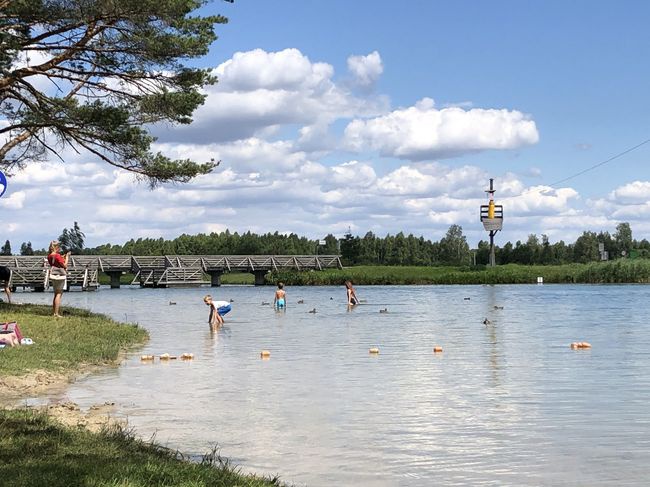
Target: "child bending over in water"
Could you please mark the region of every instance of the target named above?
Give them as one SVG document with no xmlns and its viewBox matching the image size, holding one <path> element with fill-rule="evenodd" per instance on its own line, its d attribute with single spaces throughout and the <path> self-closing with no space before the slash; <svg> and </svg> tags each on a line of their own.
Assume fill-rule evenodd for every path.
<svg viewBox="0 0 650 487">
<path fill-rule="evenodd" d="M 286 303 L 286 293 L 284 289 L 283 290 L 284 285 L 281 281 L 277 285 L 278 288 L 275 293 L 274 300 L 274 307 L 278 309 L 285 309 Z"/>
<path fill-rule="evenodd" d="M 213 301 L 212 296 L 207 294 L 204 298 L 204 303 L 210 307 L 209 324 L 212 331 L 214 331 L 224 323 L 223 315 L 224 315 L 231 311 L 232 308 L 230 303 L 225 301 Z"/>
<path fill-rule="evenodd" d="M 356 293 L 352 285 L 351 281 L 347 280 L 349 281 L 345 281 L 345 285 L 347 293 L 347 304 L 351 306 L 359 303 L 359 301 L 356 295 Z"/>
</svg>

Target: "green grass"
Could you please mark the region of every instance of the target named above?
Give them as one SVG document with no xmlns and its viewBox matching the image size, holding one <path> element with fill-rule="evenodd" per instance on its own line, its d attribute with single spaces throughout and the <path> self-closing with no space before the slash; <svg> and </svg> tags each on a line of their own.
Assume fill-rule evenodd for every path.
<svg viewBox="0 0 650 487">
<path fill-rule="evenodd" d="M 179 453 L 136 438 L 131 432 L 120 427 L 112 427 L 100 433 L 91 433 L 83 429 L 62 427 L 41 413 L 30 410 L 0 410 L 0 449 L 3 459 L 0 463 L 0 485 L 19 487 L 61 487 L 78 486 L 101 487 L 134 487 L 167 486 L 193 487 L 208 486 L 262 486 L 281 485 L 277 479 L 268 479 L 242 474 L 214 451 L 204 457 L 201 463 L 190 463 Z"/>
<path fill-rule="evenodd" d="M 280 271 L 267 275 L 267 282 L 274 283 L 281 281 L 288 285 L 340 285 L 346 280 L 362 285 L 419 284 L 513 284 L 536 283 L 539 276 L 543 277 L 545 283 L 650 283 L 650 260 L 643 259 L 629 260 L 621 260 L 583 264 L 573 264 L 542 266 L 530 266 L 510 264 L 493 268 L 481 267 L 450 267 L 446 266 L 434 267 L 399 266 L 357 266 L 340 269 L 329 269 L 321 271 Z"/>
<path fill-rule="evenodd" d="M 221 276 L 221 283 L 226 284 L 249 285 L 254 285 L 254 275 L 250 273 L 226 273 Z"/>
<path fill-rule="evenodd" d="M 51 306 L 27 304 L 21 305 L 11 305 L 0 302 L 0 315 L 3 321 L 17 321 L 23 335 L 34 340 L 34 345 L 11 348 L 7 347 L 0 351 L 0 374 L 6 376 L 23 375 L 33 371 L 46 369 L 50 371 L 61 372 L 72 371 L 82 365 L 99 365 L 115 362 L 121 350 L 146 342 L 148 338 L 147 331 L 133 324 L 119 324 L 106 316 L 75 308 L 61 307 L 64 318 L 53 318 Z"/>
</svg>

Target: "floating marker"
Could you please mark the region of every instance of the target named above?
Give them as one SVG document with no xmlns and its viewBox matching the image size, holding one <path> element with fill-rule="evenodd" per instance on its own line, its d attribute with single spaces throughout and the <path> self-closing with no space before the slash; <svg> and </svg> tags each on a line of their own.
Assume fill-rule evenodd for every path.
<svg viewBox="0 0 650 487">
<path fill-rule="evenodd" d="M 591 344 L 587 342 L 572 342 L 570 346 L 571 349 L 588 349 L 592 348 Z"/>
<path fill-rule="evenodd" d="M 142 360 L 140 361 L 152 361 L 154 360 L 154 356 L 152 355 L 141 355 L 140 359 Z"/>
<path fill-rule="evenodd" d="M 436 353 L 441 353 L 443 352 L 443 348 L 440 346 L 434 346 L 433 348 L 433 352 Z"/>
<path fill-rule="evenodd" d="M 262 350 L 260 354 L 261 358 L 269 358 L 271 354 L 269 350 Z"/>
<path fill-rule="evenodd" d="M 379 354 L 379 348 L 373 347 L 375 348 L 370 348 L 369 351 L 370 354 Z"/>
<path fill-rule="evenodd" d="M 173 356 L 167 353 L 166 353 L 159 355 L 160 360 L 172 360 L 177 359 L 177 356 Z"/>
<path fill-rule="evenodd" d="M 180 358 L 183 360 L 190 360 L 194 358 L 194 354 L 192 353 L 183 353 Z"/>
</svg>

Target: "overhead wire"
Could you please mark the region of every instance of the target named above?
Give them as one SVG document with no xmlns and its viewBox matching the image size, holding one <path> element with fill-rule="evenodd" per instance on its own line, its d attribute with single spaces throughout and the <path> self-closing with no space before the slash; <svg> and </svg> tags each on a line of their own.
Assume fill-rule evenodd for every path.
<svg viewBox="0 0 650 487">
<path fill-rule="evenodd" d="M 597 163 L 572 175 L 556 181 L 550 184 L 546 185 L 554 189 L 558 185 L 573 179 L 593 170 L 619 158 L 637 149 L 650 142 L 650 138 L 649 138 L 607 159 Z M 519 194 L 519 195 L 504 197 L 504 199 L 512 199 L 520 197 L 530 193 L 537 192 L 543 193 L 550 190 L 547 188 L 536 188 L 534 189 L 530 189 Z"/>
</svg>

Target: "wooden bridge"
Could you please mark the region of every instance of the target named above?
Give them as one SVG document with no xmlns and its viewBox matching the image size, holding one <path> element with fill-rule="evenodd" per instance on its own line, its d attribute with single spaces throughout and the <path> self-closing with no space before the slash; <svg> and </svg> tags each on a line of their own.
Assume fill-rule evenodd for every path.
<svg viewBox="0 0 650 487">
<path fill-rule="evenodd" d="M 321 270 L 327 268 L 342 268 L 339 255 L 302 256 L 284 255 L 216 255 L 196 256 L 182 255 L 160 256 L 141 256 L 119 255 L 104 256 L 84 255 L 72 255 L 68 263 L 67 280 L 69 287 L 77 286 L 84 290 L 93 290 L 99 287 L 99 272 L 109 275 L 112 288 L 119 288 L 121 275 L 127 273 L 135 274 L 132 284 L 138 283 L 142 287 L 170 287 L 210 285 L 220 287 L 222 274 L 232 272 L 245 272 L 255 274 L 255 285 L 264 285 L 264 275 L 273 270 Z M 31 288 L 37 291 L 42 291 L 48 287 L 49 269 L 45 256 L 0 256 L 0 265 L 9 267 L 12 271 L 11 288 Z"/>
</svg>

